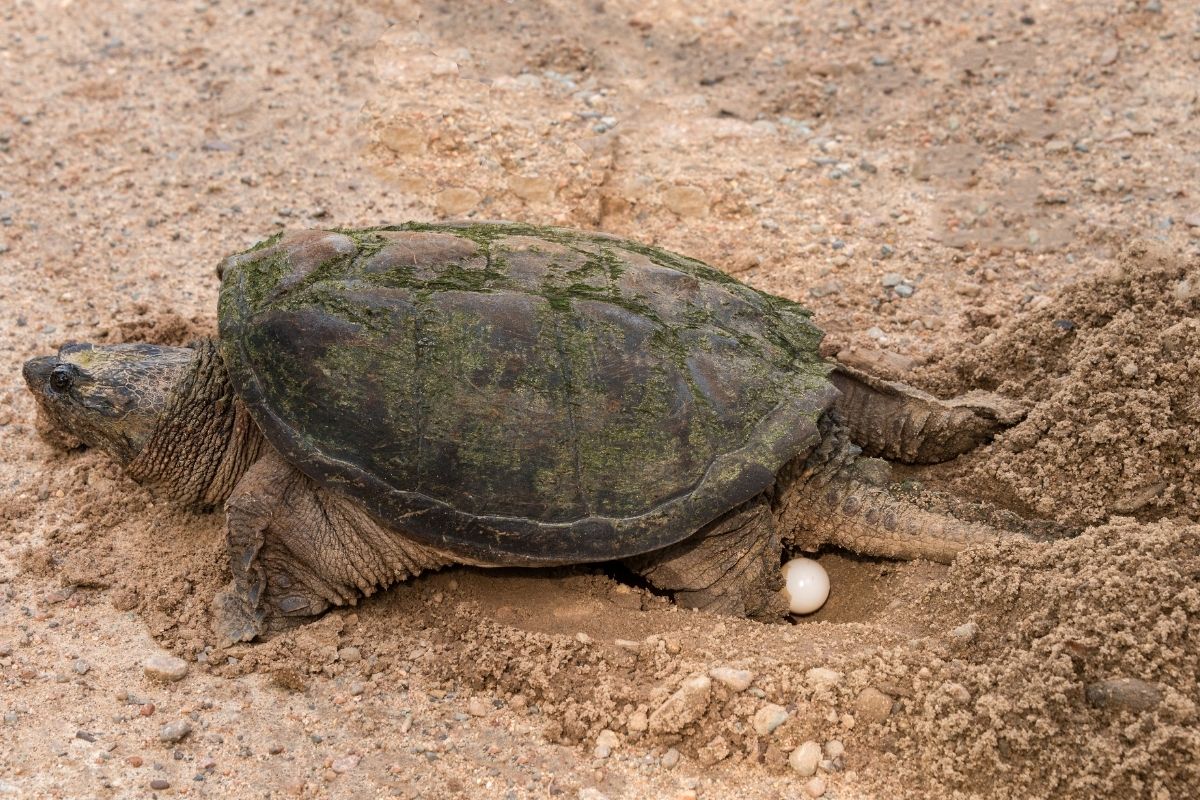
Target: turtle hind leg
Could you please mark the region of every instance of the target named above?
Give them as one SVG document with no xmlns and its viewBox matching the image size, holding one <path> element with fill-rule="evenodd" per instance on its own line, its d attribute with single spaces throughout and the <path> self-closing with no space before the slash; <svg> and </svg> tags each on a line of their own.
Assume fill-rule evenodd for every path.
<svg viewBox="0 0 1200 800">
<path fill-rule="evenodd" d="M 361 596 L 421 572 L 453 563 L 450 559 L 421 546 L 378 522 L 352 501 L 325 489 L 271 451 L 258 460 L 244 475 L 227 503 L 227 545 L 233 579 L 214 601 L 214 627 L 223 644 L 250 640 L 267 630 L 322 613 L 331 606 L 353 604 Z"/>
<path fill-rule="evenodd" d="M 781 568 L 782 549 L 774 517 L 765 498 L 756 498 L 715 520 L 687 539 L 657 551 L 626 559 L 622 562 L 657 590 L 670 594 L 678 605 L 729 615 L 778 620 L 788 610 L 780 592 L 783 586 Z"/>
<path fill-rule="evenodd" d="M 949 400 L 944 400 L 905 384 L 875 377 L 840 362 L 829 377 L 841 393 L 836 405 L 849 430 L 851 438 L 868 454 L 908 463 L 934 463 L 949 460 L 991 440 L 996 434 L 1024 419 L 1025 409 L 1014 400 L 986 392 L 974 392 Z"/>
</svg>

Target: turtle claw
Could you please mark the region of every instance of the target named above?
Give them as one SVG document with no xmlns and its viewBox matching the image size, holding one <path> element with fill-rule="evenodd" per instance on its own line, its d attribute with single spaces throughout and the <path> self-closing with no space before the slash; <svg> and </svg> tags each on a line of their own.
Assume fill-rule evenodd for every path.
<svg viewBox="0 0 1200 800">
<path fill-rule="evenodd" d="M 217 594 L 212 603 L 212 626 L 220 647 L 228 647 L 234 644 L 251 641 L 260 635 L 264 630 L 265 613 L 256 604 L 252 604 L 238 589 L 235 584 L 231 584 Z"/>
</svg>

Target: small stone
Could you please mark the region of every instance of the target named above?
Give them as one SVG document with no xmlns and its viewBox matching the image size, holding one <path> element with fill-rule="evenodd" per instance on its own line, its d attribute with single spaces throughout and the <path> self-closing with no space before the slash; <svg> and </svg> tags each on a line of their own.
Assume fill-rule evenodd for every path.
<svg viewBox="0 0 1200 800">
<path fill-rule="evenodd" d="M 182 659 L 163 653 L 149 656 L 143 663 L 144 674 L 150 679 L 162 682 L 173 682 L 181 680 L 188 673 L 188 663 Z"/>
<path fill-rule="evenodd" d="M 950 631 L 950 636 L 960 643 L 968 643 L 975 640 L 978 634 L 979 628 L 977 624 L 972 621 L 959 626 Z"/>
<path fill-rule="evenodd" d="M 352 770 L 358 765 L 360 758 L 357 754 L 351 754 L 335 759 L 332 763 L 330 767 L 335 774 L 343 774 Z"/>
<path fill-rule="evenodd" d="M 360 681 L 354 681 L 349 686 L 349 692 L 351 696 L 360 696 L 365 693 L 366 687 L 364 683 Z"/>
<path fill-rule="evenodd" d="M 731 751 L 728 741 L 722 736 L 718 735 L 698 750 L 697 757 L 700 763 L 704 766 L 709 767 L 713 766 L 728 757 Z"/>
<path fill-rule="evenodd" d="M 1094 707 L 1137 712 L 1151 711 L 1161 702 L 1162 692 L 1155 684 L 1134 678 L 1116 678 L 1091 683 L 1085 687 L 1085 696 L 1088 703 Z"/>
<path fill-rule="evenodd" d="M 1195 228 L 1200 228 L 1200 213 L 1193 213 L 1195 214 L 1190 214 L 1184 217 L 1183 221 L 1185 225 Z"/>
<path fill-rule="evenodd" d="M 226 142 L 219 140 L 207 140 L 201 144 L 202 150 L 216 152 L 227 152 L 233 150 L 233 146 Z"/>
<path fill-rule="evenodd" d="M 820 298 L 832 295 L 840 294 L 844 288 L 842 283 L 835 279 L 829 279 L 817 283 L 809 288 L 809 295 L 815 298 Z"/>
<path fill-rule="evenodd" d="M 151 789 L 161 791 L 170 788 L 170 784 L 167 780 L 159 778 L 151 780 L 149 784 Z"/>
<path fill-rule="evenodd" d="M 821 756 L 821 747 L 815 742 L 810 740 L 803 743 L 792 751 L 788 759 L 790 767 L 802 776 L 811 776 L 816 772 Z"/>
<path fill-rule="evenodd" d="M 881 285 L 887 288 L 892 288 L 904 282 L 903 276 L 897 273 L 892 272 L 884 275 L 881 280 Z"/>
<path fill-rule="evenodd" d="M 727 687 L 734 692 L 741 692 L 746 690 L 751 684 L 754 678 L 754 674 L 747 670 L 724 667 L 715 667 L 708 672 L 711 679 Z"/>
<path fill-rule="evenodd" d="M 338 650 L 338 658 L 342 661 L 348 663 L 355 663 L 361 661 L 362 656 L 359 648 L 353 646 L 349 646 Z"/>
<path fill-rule="evenodd" d="M 620 742 L 619 738 L 616 733 L 608 729 L 603 729 L 597 737 L 593 754 L 595 758 L 601 759 L 605 759 L 609 757 L 614 749 L 619 746 Z"/>
<path fill-rule="evenodd" d="M 845 748 L 842 742 L 836 739 L 832 739 L 825 743 L 824 751 L 826 756 L 829 760 L 835 760 L 841 757 L 845 753 Z"/>
<path fill-rule="evenodd" d="M 478 191 L 465 187 L 455 187 L 446 189 L 438 193 L 435 198 L 435 204 L 443 214 L 452 216 L 464 214 L 476 207 L 482 198 Z"/>
<path fill-rule="evenodd" d="M 761 736 L 768 736 L 788 719 L 789 714 L 784 708 L 776 704 L 768 704 L 757 711 L 753 718 L 752 724 L 757 734 Z"/>
<path fill-rule="evenodd" d="M 673 769 L 679 762 L 681 757 L 679 751 L 674 748 L 669 748 L 662 757 L 661 762 L 662 766 L 667 769 Z"/>
<path fill-rule="evenodd" d="M 90 666 L 89 662 L 81 658 L 73 662 L 73 670 L 80 675 L 86 675 L 90 670 Z"/>
<path fill-rule="evenodd" d="M 126 758 L 126 763 L 130 766 L 136 768 L 140 767 L 144 764 L 142 757 L 135 755 Z"/>
<path fill-rule="evenodd" d="M 825 779 L 819 776 L 815 776 L 806 782 L 804 788 L 807 795 L 812 798 L 818 798 L 823 796 L 826 791 L 826 783 Z"/>
<path fill-rule="evenodd" d="M 840 672 L 828 668 L 820 667 L 810 668 L 806 673 L 806 678 L 809 684 L 816 688 L 823 686 L 834 686 L 840 683 L 842 676 Z"/>
<path fill-rule="evenodd" d="M 490 704 L 486 702 L 483 698 L 476 696 L 468 700 L 467 710 L 470 715 L 474 717 L 483 717 L 488 715 L 492 710 Z"/>
<path fill-rule="evenodd" d="M 650 715 L 649 720 L 650 730 L 657 733 L 677 733 L 684 727 L 699 718 L 706 710 L 711 690 L 711 679 L 706 675 L 693 675 L 684 681 L 678 690 Z"/>
<path fill-rule="evenodd" d="M 165 724 L 160 728 L 159 737 L 160 741 L 171 743 L 180 741 L 188 735 L 192 730 L 192 726 L 190 722 L 186 720 L 177 720 Z"/>
<path fill-rule="evenodd" d="M 1116 62 L 1119 56 L 1119 49 L 1116 45 L 1103 50 L 1096 61 L 1101 66 L 1110 66 Z"/>
<path fill-rule="evenodd" d="M 707 216 L 709 209 L 709 203 L 708 198 L 704 191 L 698 187 L 689 185 L 668 187 L 662 194 L 662 200 L 668 209 L 681 217 L 698 217 Z"/>
<path fill-rule="evenodd" d="M 891 713 L 893 698 L 873 687 L 866 687 L 857 697 L 854 703 L 856 714 L 868 723 L 878 723 L 886 719 Z"/>
<path fill-rule="evenodd" d="M 915 290 L 914 287 L 906 283 L 902 283 L 894 287 L 894 292 L 899 296 L 905 298 L 912 296 Z"/>
</svg>

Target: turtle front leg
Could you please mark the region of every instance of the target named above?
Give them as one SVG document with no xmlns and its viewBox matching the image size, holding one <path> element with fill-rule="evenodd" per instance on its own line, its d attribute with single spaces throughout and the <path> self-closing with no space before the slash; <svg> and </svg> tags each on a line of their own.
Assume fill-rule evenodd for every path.
<svg viewBox="0 0 1200 800">
<path fill-rule="evenodd" d="M 687 539 L 663 549 L 624 560 L 624 564 L 647 580 L 656 589 L 669 592 L 679 605 L 735 616 L 746 616 L 763 619 L 778 619 L 788 610 L 780 591 L 784 585 L 780 568 L 782 548 L 774 516 L 766 499 L 759 497 L 728 512 Z"/>
<path fill-rule="evenodd" d="M 215 629 L 223 644 L 251 640 L 273 625 L 318 614 L 330 607 L 355 603 L 359 597 L 424 571 L 452 563 L 452 559 L 420 546 L 375 520 L 355 503 L 318 485 L 271 450 L 248 470 L 227 502 L 227 543 L 233 580 L 214 600 Z"/>
</svg>

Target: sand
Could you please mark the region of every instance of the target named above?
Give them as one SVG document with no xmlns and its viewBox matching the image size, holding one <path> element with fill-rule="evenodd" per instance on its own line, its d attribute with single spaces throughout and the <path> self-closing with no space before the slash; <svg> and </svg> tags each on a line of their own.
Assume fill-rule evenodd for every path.
<svg viewBox="0 0 1200 800">
<path fill-rule="evenodd" d="M 1197 486 L 1200 217 L 1194 149 L 1200 21 L 1185 5 L 870 5 L 756 3 L 734 11 L 714 3 L 341 4 L 121 4 L 21 3 L 0 12 L 0 370 L 0 699 L 0 792 L 26 797 L 207 796 L 617 798 L 982 797 L 1192 797 L 1200 788 L 1199 508 Z M 1001 392 L 1027 406 L 1025 421 L 951 464 L 895 471 L 917 495 L 945 493 L 1051 522 L 1075 536 L 970 549 L 949 567 L 821 553 L 834 587 L 827 606 L 794 624 L 768 625 L 682 610 L 600 566 L 547 571 L 448 569 L 401 585 L 262 642 L 220 650 L 209 628 L 209 599 L 228 579 L 221 515 L 180 512 L 129 481 L 103 455 L 39 437 L 19 364 L 68 340 L 185 342 L 215 331 L 216 261 L 282 228 L 449 218 L 501 218 L 598 228 L 685 252 L 811 307 L 828 334 L 824 350 L 947 396 L 976 387 Z M 164 651 L 186 660 L 187 676 L 165 685 L 143 675 L 142 661 Z M 811 749 L 820 786 L 796 770 Z"/>
</svg>

